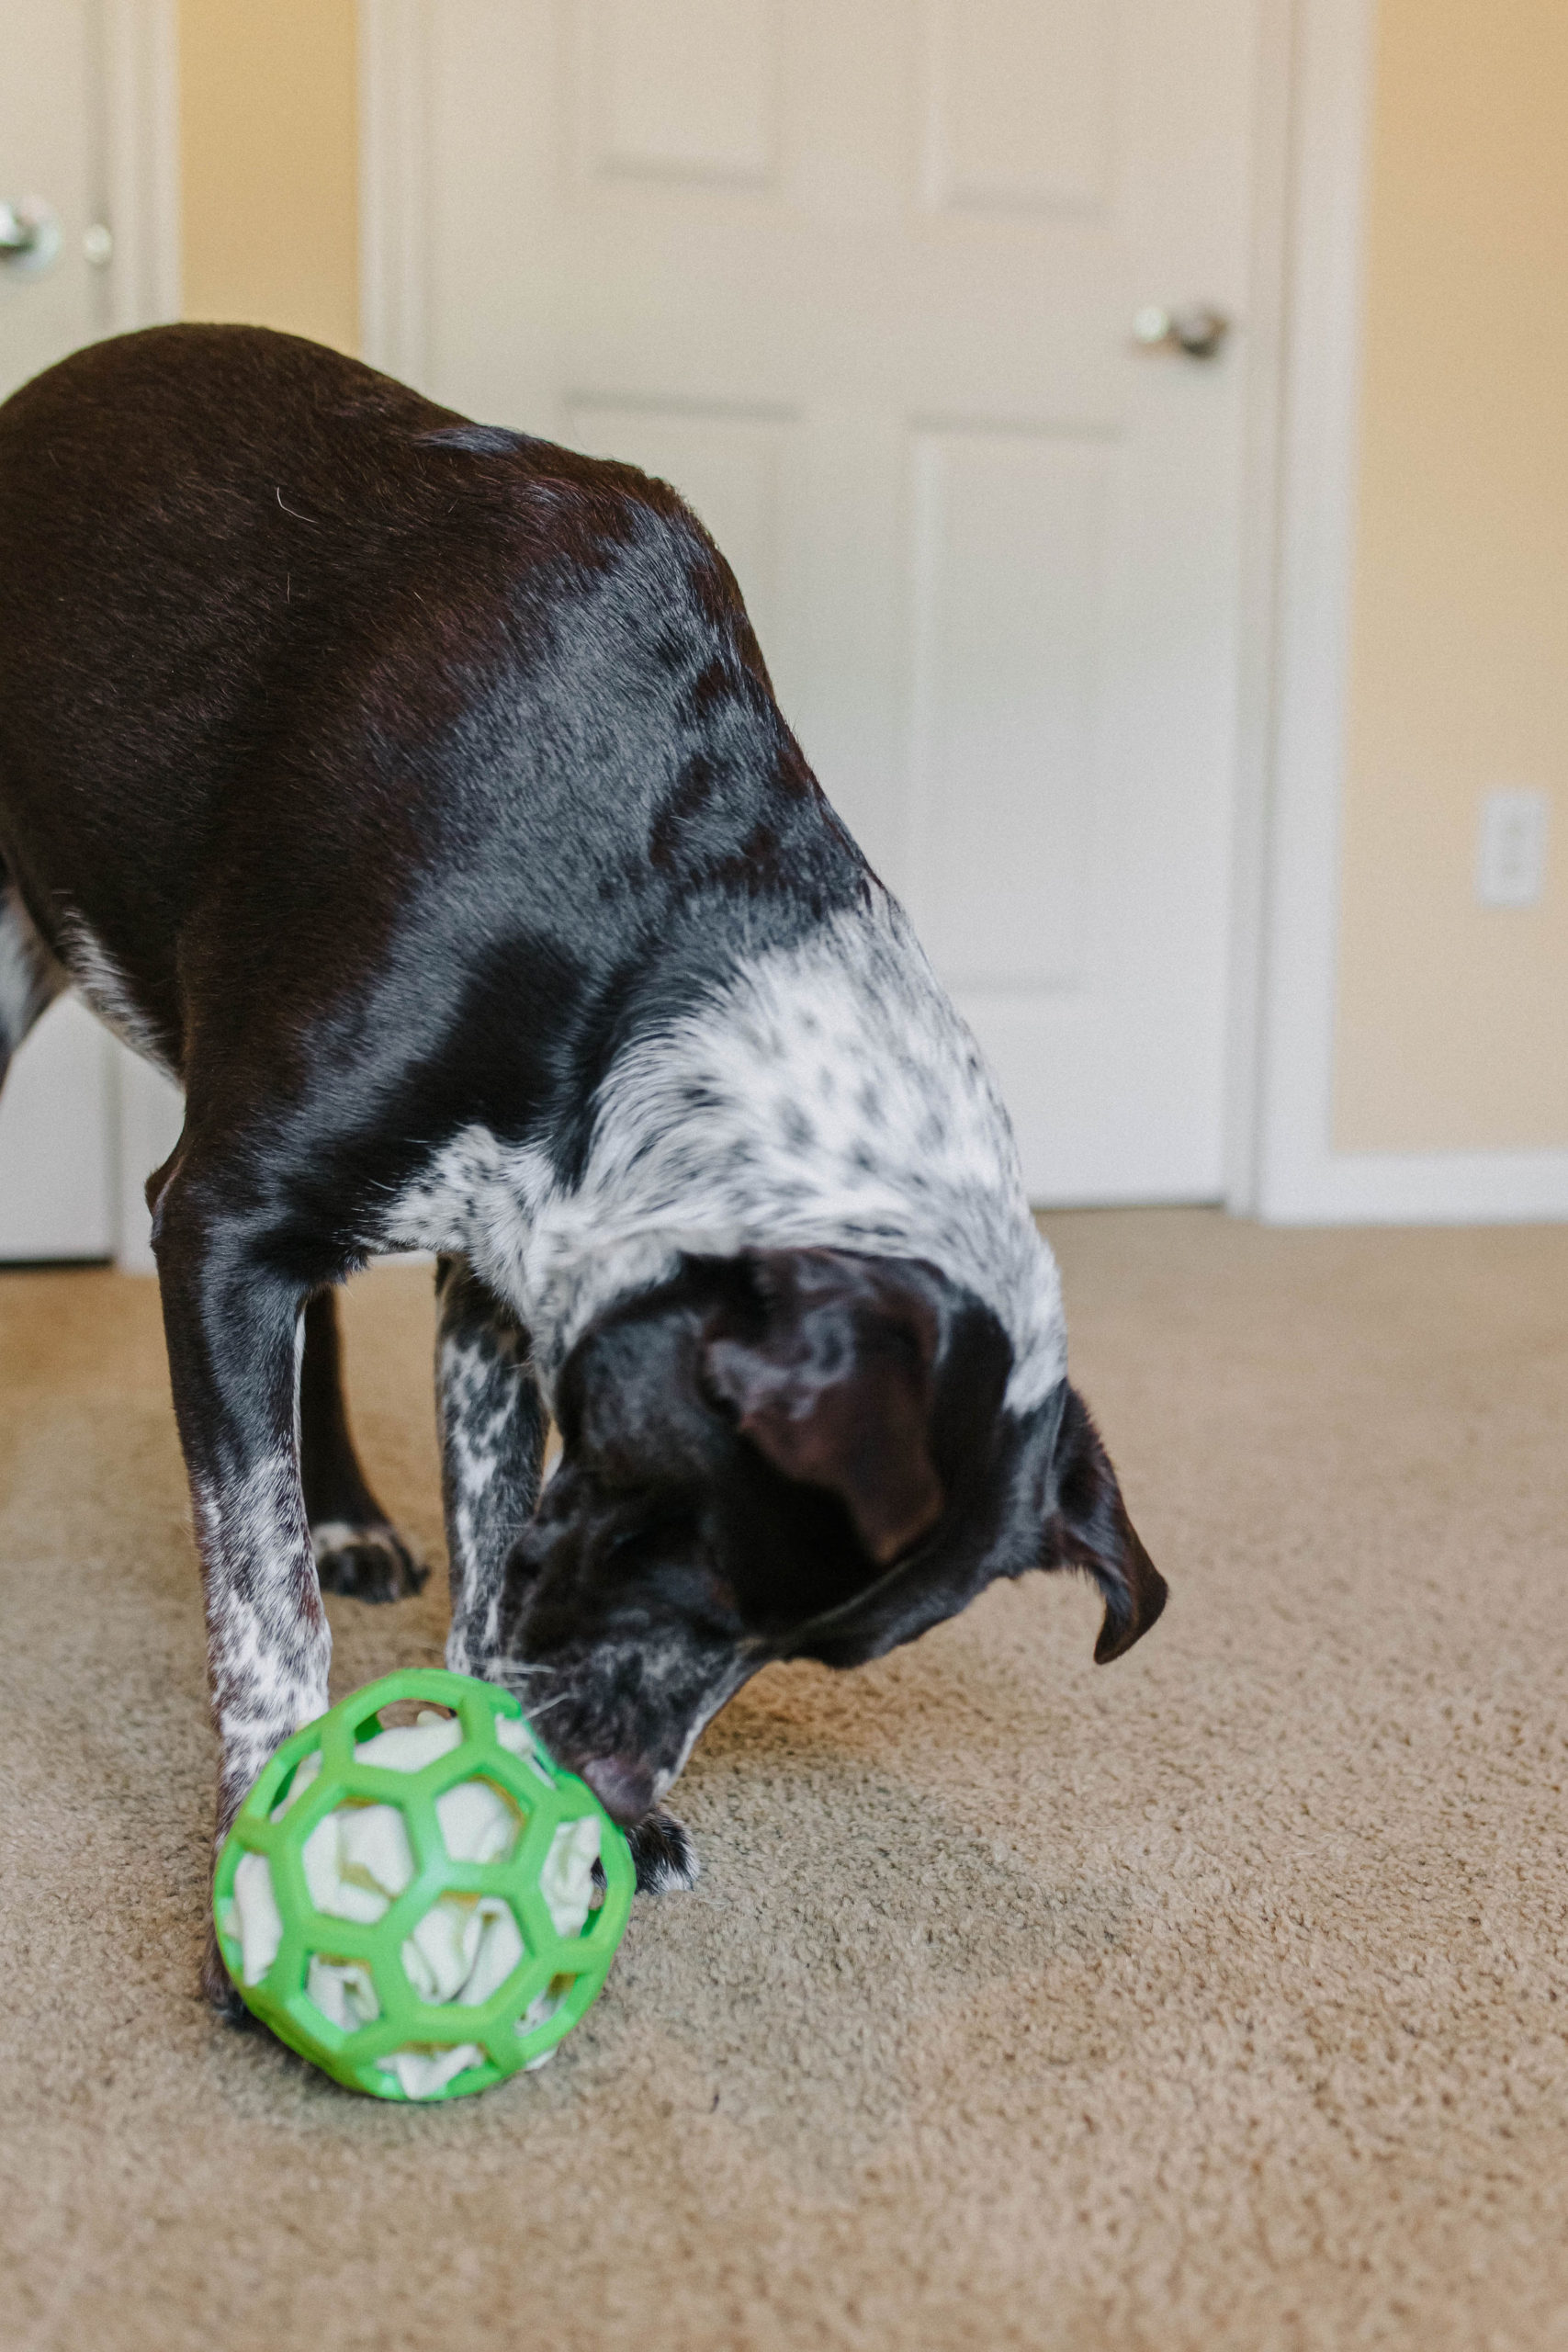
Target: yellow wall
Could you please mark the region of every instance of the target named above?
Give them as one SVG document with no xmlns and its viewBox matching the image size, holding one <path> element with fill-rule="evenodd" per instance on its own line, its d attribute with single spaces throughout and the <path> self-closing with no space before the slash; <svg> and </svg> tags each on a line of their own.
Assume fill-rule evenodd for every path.
<svg viewBox="0 0 1568 2352">
<path fill-rule="evenodd" d="M 1336 1136 L 1342 1148 L 1428 1149 L 1568 1145 L 1568 6 L 1551 0 L 1381 0 L 1370 207 L 1360 491 L 1341 939 Z M 1529 911 L 1482 909 L 1472 896 L 1480 795 L 1495 784 L 1543 786 L 1553 795 L 1544 900 Z"/>
<path fill-rule="evenodd" d="M 359 334 L 356 41 L 355 0 L 179 0 L 184 313 L 193 319 L 245 321 L 286 329 L 355 351 Z"/>
</svg>

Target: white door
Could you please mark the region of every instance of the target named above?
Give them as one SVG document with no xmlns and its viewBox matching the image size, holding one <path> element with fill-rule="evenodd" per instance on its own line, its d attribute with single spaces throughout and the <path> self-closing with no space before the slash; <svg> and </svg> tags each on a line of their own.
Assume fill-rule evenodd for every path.
<svg viewBox="0 0 1568 2352">
<path fill-rule="evenodd" d="M 1042 1202 L 1217 1197 L 1220 1192 L 1246 334 L 1206 361 L 1135 342 L 1134 316 L 1155 303 L 1240 312 L 1247 288 L 1256 0 L 448 0 L 424 12 L 421 103 L 402 119 L 423 121 L 423 376 L 434 395 L 465 410 L 650 467 L 686 492 L 738 569 L 786 712 L 825 787 L 898 891 L 998 1069 L 1018 1123 L 1031 1191 Z"/>
<path fill-rule="evenodd" d="M 16 206 L 41 198 L 58 220 L 59 248 L 45 268 L 39 247 L 0 260 L 0 397 L 102 330 L 104 289 L 84 250 L 84 233 L 96 218 L 96 163 L 89 130 L 95 119 L 93 9 L 79 0 L 6 0 L 3 20 L 5 54 L 0 74 L 0 198 Z M 0 1098 L 0 1261 L 106 1256 L 116 1243 L 111 1109 L 115 1048 L 104 1032 L 73 996 L 49 1011 L 13 1062 Z"/>
</svg>

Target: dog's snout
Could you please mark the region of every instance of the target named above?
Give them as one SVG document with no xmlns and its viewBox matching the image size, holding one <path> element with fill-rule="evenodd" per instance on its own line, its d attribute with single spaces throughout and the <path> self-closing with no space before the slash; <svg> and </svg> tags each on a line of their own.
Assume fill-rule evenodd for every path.
<svg viewBox="0 0 1568 2352">
<path fill-rule="evenodd" d="M 631 1826 L 644 1819 L 653 1806 L 659 1792 L 659 1780 L 652 1767 L 644 1762 L 614 1756 L 591 1758 L 580 1767 L 581 1776 L 593 1791 L 612 1818 L 624 1826 Z"/>
</svg>

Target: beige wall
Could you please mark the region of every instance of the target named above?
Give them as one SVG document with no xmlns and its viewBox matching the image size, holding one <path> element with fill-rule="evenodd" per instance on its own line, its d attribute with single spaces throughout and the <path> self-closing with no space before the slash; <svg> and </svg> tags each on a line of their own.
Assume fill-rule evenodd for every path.
<svg viewBox="0 0 1568 2352">
<path fill-rule="evenodd" d="M 254 322 L 296 332 L 353 351 L 358 342 L 357 105 L 355 0 L 179 0 L 184 310 L 188 318 Z"/>
<path fill-rule="evenodd" d="M 1345 840 L 1336 1137 L 1342 1148 L 1428 1149 L 1568 1145 L 1568 7 L 1557 0 L 1381 0 L 1370 212 L 1359 548 Z M 1542 786 L 1553 795 L 1546 897 L 1531 910 L 1483 910 L 1472 897 L 1479 797 L 1488 786 Z"/>
</svg>

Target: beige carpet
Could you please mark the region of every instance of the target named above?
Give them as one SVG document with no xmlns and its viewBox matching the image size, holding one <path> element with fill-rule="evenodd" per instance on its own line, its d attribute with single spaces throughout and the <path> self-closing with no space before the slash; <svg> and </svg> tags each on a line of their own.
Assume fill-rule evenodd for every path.
<svg viewBox="0 0 1568 2352">
<path fill-rule="evenodd" d="M 1173 1585 L 1165 1623 L 1122 1665 L 1091 1668 L 1096 1607 L 1082 1587 L 1034 1577 L 869 1672 L 771 1671 L 705 1737 L 680 1791 L 707 1867 L 697 1894 L 639 1905 L 604 1998 L 550 2069 L 474 2101 L 423 2111 L 354 2099 L 260 2038 L 217 2028 L 194 1996 L 209 1773 L 195 1572 L 152 1287 L 97 1272 L 0 1276 L 0 2344 L 233 2352 L 389 2346 L 704 2352 L 704 2347 L 1417 2347 L 1568 2346 L 1568 1233 L 1269 1234 L 1196 1212 L 1059 1217 L 1078 1378 L 1099 1408 L 1145 1538 Z M 401 1268 L 367 1277 L 350 1295 L 356 1420 L 385 1494 L 427 1547 L 437 1543 L 425 1276 Z M 338 1689 L 439 1651 L 436 1594 L 389 1612 L 336 1604 Z"/>
</svg>

